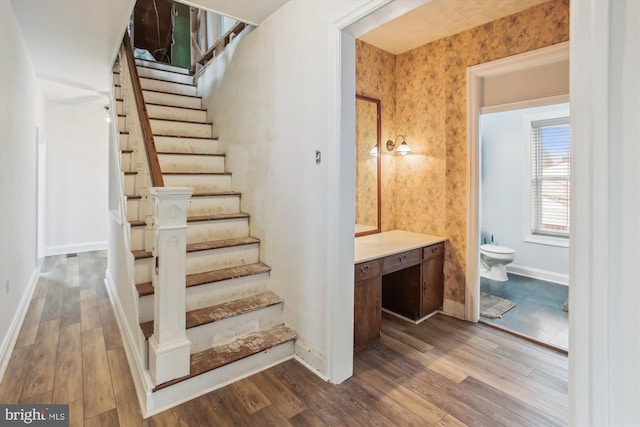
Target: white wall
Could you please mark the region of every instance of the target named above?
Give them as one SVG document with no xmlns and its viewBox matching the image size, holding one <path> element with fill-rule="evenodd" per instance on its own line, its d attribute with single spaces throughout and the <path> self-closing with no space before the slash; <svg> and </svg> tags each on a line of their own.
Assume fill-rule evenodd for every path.
<svg viewBox="0 0 640 427">
<path fill-rule="evenodd" d="M 233 174 L 233 188 L 242 192 L 242 209 L 251 214 L 251 233 L 261 239 L 261 258 L 272 267 L 271 288 L 285 299 L 284 320 L 300 334 L 296 353 L 321 373 L 336 381 L 343 380 L 331 374 L 330 352 L 340 346 L 345 356 L 337 370 L 351 373 L 353 301 L 353 199 L 355 156 L 354 126 L 355 96 L 350 103 L 353 132 L 343 153 L 334 153 L 338 135 L 329 131 L 335 104 L 331 105 L 332 88 L 330 82 L 339 73 L 329 65 L 337 63 L 337 46 L 331 38 L 331 24 L 365 2 L 359 1 L 337 1 L 295 0 L 288 3 L 245 37 L 239 40 L 210 66 L 198 80 L 198 85 L 228 160 L 227 167 Z M 349 224 L 350 232 L 339 233 L 337 241 L 331 240 L 337 230 L 330 227 L 332 210 L 337 206 L 336 194 L 329 194 L 328 189 L 338 167 L 340 155 L 348 156 L 352 164 L 342 184 L 349 190 L 351 207 L 347 206 L 340 221 Z M 340 318 L 340 342 L 332 348 L 331 321 Z M 320 150 L 323 157 L 320 166 L 315 163 L 315 150 Z M 338 270 L 339 284 L 330 279 L 332 272 Z M 334 258 L 342 249 L 345 253 L 336 266 Z M 344 307 L 336 307 L 328 302 L 337 300 Z M 331 288 L 338 288 L 338 296 Z"/>
<path fill-rule="evenodd" d="M 571 4 L 572 11 L 571 34 L 571 106 L 573 142 L 572 187 L 571 285 L 569 291 L 570 344 L 569 366 L 570 426 L 640 426 L 640 311 L 638 307 L 640 295 L 640 154 L 638 139 L 640 132 L 640 45 L 640 2 L 633 0 L 574 0 Z"/>
<path fill-rule="evenodd" d="M 2 33 L 0 40 L 0 226 L 0 380 L 8 362 L 24 312 L 30 300 L 33 287 L 37 278 L 36 209 L 36 163 L 37 159 L 36 128 L 44 133 L 44 101 L 31 61 L 29 57 L 10 2 L 0 0 L 0 26 Z"/>
<path fill-rule="evenodd" d="M 515 265 L 568 276 L 569 270 L 569 248 L 546 245 L 524 241 L 525 197 L 527 134 L 525 116 L 544 112 L 568 109 L 568 103 L 487 114 L 481 115 L 481 232 L 483 237 L 493 234 L 494 243 L 513 248 L 516 253 Z"/>
<path fill-rule="evenodd" d="M 101 249 L 105 249 L 107 245 L 108 229 L 108 126 L 102 106 L 93 104 L 60 104 L 48 102 L 47 107 L 46 123 L 47 129 L 47 196 L 46 251 L 47 255 Z"/>
</svg>

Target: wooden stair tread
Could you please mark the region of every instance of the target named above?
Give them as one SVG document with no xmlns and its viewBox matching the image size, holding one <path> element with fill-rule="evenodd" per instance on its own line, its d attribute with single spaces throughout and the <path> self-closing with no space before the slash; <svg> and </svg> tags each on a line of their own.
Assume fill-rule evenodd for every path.
<svg viewBox="0 0 640 427">
<path fill-rule="evenodd" d="M 125 195 L 125 196 L 128 200 L 131 199 L 131 200 L 136 199 L 142 199 L 142 196 L 140 195 Z"/>
<path fill-rule="evenodd" d="M 159 93 L 169 95 L 181 96 L 186 97 L 193 98 L 197 98 L 201 99 L 203 97 L 196 95 L 192 95 L 178 94 L 170 92 L 160 90 L 152 89 L 144 89 L 143 87 L 142 91 L 145 92 L 145 91 L 150 92 Z"/>
<path fill-rule="evenodd" d="M 163 104 L 149 102 L 145 102 L 145 105 L 149 106 L 149 105 L 153 106 L 164 107 L 179 109 L 185 110 L 202 111 L 207 111 L 207 109 L 190 107 L 180 106 L 178 106 Z"/>
<path fill-rule="evenodd" d="M 229 172 L 162 172 L 163 175 L 217 175 L 222 176 L 227 175 L 231 175 L 231 173 Z"/>
<path fill-rule="evenodd" d="M 247 313 L 282 303 L 284 300 L 272 292 L 268 291 L 260 294 L 240 299 L 230 301 L 212 306 L 190 311 L 186 313 L 186 329 L 193 328 L 217 321 Z M 139 324 L 146 339 L 153 335 L 154 320 Z"/>
<path fill-rule="evenodd" d="M 124 174 L 127 175 L 136 175 L 139 173 L 136 171 L 125 171 Z"/>
<path fill-rule="evenodd" d="M 195 87 L 196 85 L 192 83 L 188 83 L 176 82 L 159 78 L 153 77 L 144 76 L 140 76 L 139 78 L 140 80 L 144 79 L 162 82 L 179 85 L 184 86 L 186 86 Z M 163 70 L 158 70 L 161 71 Z"/>
<path fill-rule="evenodd" d="M 282 324 L 267 330 L 253 333 L 227 344 L 220 346 L 211 348 L 198 353 L 192 354 L 190 360 L 190 374 L 186 376 L 158 385 L 153 390 L 154 392 L 161 389 L 234 362 L 269 349 L 293 340 L 297 339 L 297 334 L 290 328 Z"/>
<path fill-rule="evenodd" d="M 176 122 L 190 124 L 208 125 L 212 125 L 214 123 L 210 122 L 198 122 L 183 120 L 177 119 L 161 118 L 157 118 L 151 117 L 148 119 L 158 121 L 172 122 Z M 154 136 L 156 136 L 155 133 Z"/>
<path fill-rule="evenodd" d="M 124 149 L 119 151 L 121 151 L 121 153 L 125 154 L 129 154 L 134 152 L 134 150 L 130 149 Z"/>
<path fill-rule="evenodd" d="M 130 225 L 133 227 L 146 226 L 146 222 L 145 221 L 137 220 L 131 220 L 133 221 L 129 221 Z"/>
<path fill-rule="evenodd" d="M 192 222 L 212 221 L 221 220 L 232 219 L 245 218 L 249 218 L 250 216 L 249 214 L 241 212 L 236 213 L 227 213 L 215 214 L 192 216 L 187 217 L 187 223 Z"/>
<path fill-rule="evenodd" d="M 177 152 L 161 151 L 157 151 L 158 156 L 159 155 L 166 155 L 187 156 L 202 156 L 221 157 L 225 157 L 225 154 L 204 153 L 190 152 Z"/>
<path fill-rule="evenodd" d="M 197 197 L 214 197 L 235 196 L 241 196 L 241 192 L 229 191 L 222 191 L 220 192 L 204 192 L 194 193 L 192 194 L 192 198 Z"/>
<path fill-rule="evenodd" d="M 195 139 L 208 140 L 218 141 L 219 137 L 210 137 L 190 136 L 182 136 L 170 135 L 158 134 L 154 134 L 154 137 L 171 138 Z"/>
<path fill-rule="evenodd" d="M 148 258 L 152 256 L 151 252 L 148 252 L 144 250 L 133 250 L 131 251 L 134 257 L 134 259 L 141 259 Z"/>
<path fill-rule="evenodd" d="M 223 239 L 212 241 L 186 244 L 186 253 L 192 252 L 233 247 L 258 243 L 261 241 L 253 236 L 239 238 Z M 135 259 L 151 258 L 153 253 L 142 250 L 132 251 L 134 255 Z"/>
<path fill-rule="evenodd" d="M 191 76 L 193 75 L 189 72 L 188 74 L 177 71 L 168 70 L 160 68 L 145 66 L 147 65 L 141 65 L 136 63 L 136 67 L 141 68 L 145 68 L 150 70 L 159 71 L 176 74 L 182 76 Z M 178 68 L 189 71 L 189 69 L 184 67 L 180 67 L 173 64 L 166 64 L 164 65 L 169 65 L 172 67 Z"/>
<path fill-rule="evenodd" d="M 272 269 L 267 264 L 257 263 L 219 269 L 201 273 L 190 274 L 186 276 L 186 287 L 196 286 L 211 283 L 268 272 Z M 135 285 L 138 292 L 139 296 L 154 295 L 154 290 L 152 282 L 145 282 Z"/>
</svg>

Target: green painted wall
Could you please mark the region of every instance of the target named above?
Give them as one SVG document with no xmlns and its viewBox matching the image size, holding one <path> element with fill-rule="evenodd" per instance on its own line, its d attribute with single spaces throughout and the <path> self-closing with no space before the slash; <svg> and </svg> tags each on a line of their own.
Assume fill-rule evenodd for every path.
<svg viewBox="0 0 640 427">
<path fill-rule="evenodd" d="M 187 68 L 191 68 L 190 35 L 190 7 L 181 3 L 173 2 L 176 9 L 176 15 L 174 21 L 174 25 L 173 32 L 174 42 L 172 46 L 172 53 L 171 58 L 172 64 Z"/>
</svg>

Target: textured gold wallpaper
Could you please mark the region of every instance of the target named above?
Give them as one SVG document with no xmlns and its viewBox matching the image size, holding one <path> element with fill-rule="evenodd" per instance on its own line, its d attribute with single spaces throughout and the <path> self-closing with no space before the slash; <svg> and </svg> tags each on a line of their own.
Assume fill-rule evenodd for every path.
<svg viewBox="0 0 640 427">
<path fill-rule="evenodd" d="M 378 211 L 377 196 L 377 157 L 370 154 L 372 148 L 376 146 L 377 142 L 377 104 L 368 100 L 356 99 L 356 205 L 355 220 L 356 224 L 373 226 L 374 230 L 378 226 L 377 209 Z"/>
<path fill-rule="evenodd" d="M 404 134 L 414 153 L 406 157 L 384 155 L 382 174 L 390 187 L 382 195 L 383 231 L 394 228 L 448 237 L 445 265 L 445 310 L 460 315 L 465 303 L 465 265 L 467 206 L 466 174 L 468 166 L 466 132 L 466 71 L 467 67 L 559 43 L 569 40 L 569 0 L 552 0 L 522 12 L 422 46 L 395 57 L 363 42 L 356 41 L 356 91 L 368 96 L 388 99 L 383 106 L 383 142 L 388 138 L 384 135 Z M 395 72 L 391 78 L 387 65 L 395 58 Z M 385 109 L 394 109 L 393 113 L 385 113 Z M 395 97 L 395 106 L 389 105 Z M 388 93 L 395 87 L 395 94 Z"/>
</svg>

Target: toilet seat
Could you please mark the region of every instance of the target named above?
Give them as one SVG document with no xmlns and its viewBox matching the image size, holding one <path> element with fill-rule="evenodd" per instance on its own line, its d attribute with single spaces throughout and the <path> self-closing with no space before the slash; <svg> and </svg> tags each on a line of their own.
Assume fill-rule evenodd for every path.
<svg viewBox="0 0 640 427">
<path fill-rule="evenodd" d="M 514 254 L 514 249 L 502 246 L 495 245 L 489 244 L 483 244 L 480 248 L 481 250 L 486 252 L 489 253 L 501 255 L 505 255 Z"/>
</svg>

